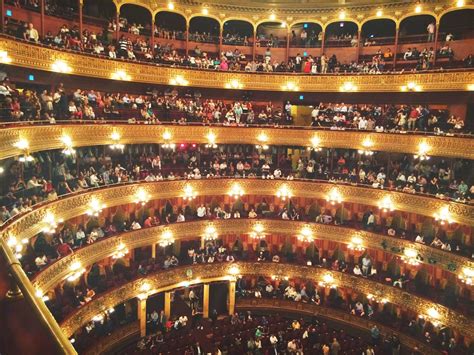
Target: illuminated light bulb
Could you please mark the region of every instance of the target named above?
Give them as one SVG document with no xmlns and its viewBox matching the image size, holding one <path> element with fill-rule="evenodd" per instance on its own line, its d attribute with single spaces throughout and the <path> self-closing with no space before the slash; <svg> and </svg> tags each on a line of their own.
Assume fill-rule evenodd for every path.
<svg viewBox="0 0 474 355">
<path fill-rule="evenodd" d="M 474 273 L 474 269 L 468 267 L 464 267 L 459 277 L 460 280 L 467 285 L 473 285 Z"/>
<path fill-rule="evenodd" d="M 161 247 L 166 247 L 172 245 L 174 242 L 173 234 L 172 233 L 170 230 L 167 230 L 163 232 L 161 238 L 158 243 Z"/>
<path fill-rule="evenodd" d="M 436 221 L 440 221 L 440 224 L 444 225 L 445 223 L 449 224 L 453 222 L 452 219 L 450 211 L 448 206 L 443 206 L 438 212 L 434 214 L 434 217 Z"/>
<path fill-rule="evenodd" d="M 415 160 L 416 159 L 423 160 L 428 160 L 431 158 L 428 156 L 428 152 L 431 150 L 431 146 L 429 145 L 425 142 L 422 142 L 419 144 L 418 153 L 414 155 Z"/>
<path fill-rule="evenodd" d="M 195 199 L 197 195 L 197 193 L 196 193 L 191 185 L 186 185 L 184 189 L 184 194 L 183 198 L 188 201 Z"/>
<path fill-rule="evenodd" d="M 143 207 L 150 199 L 150 195 L 145 189 L 141 188 L 139 188 L 135 196 L 135 203 L 137 204 L 141 204 Z"/>
<path fill-rule="evenodd" d="M 307 226 L 305 226 L 301 231 L 297 238 L 299 241 L 308 242 L 312 242 L 313 240 L 312 229 Z"/>
<path fill-rule="evenodd" d="M 170 10 L 174 10 L 175 9 L 175 5 L 171 2 L 169 2 L 168 5 L 168 9 Z"/>
<path fill-rule="evenodd" d="M 122 243 L 121 242 L 112 256 L 113 259 L 119 259 L 124 257 L 129 251 L 127 247 Z"/>
<path fill-rule="evenodd" d="M 465 5 L 465 1 L 463 0 L 459 0 L 456 2 L 456 6 L 459 7 L 463 7 Z"/>
<path fill-rule="evenodd" d="M 236 183 L 236 184 L 233 185 L 231 189 L 228 193 L 228 195 L 237 199 L 238 198 L 244 195 L 244 192 L 240 185 Z"/>
<path fill-rule="evenodd" d="M 206 227 L 205 232 L 203 236 L 204 240 L 212 241 L 213 240 L 217 240 L 218 238 L 218 234 L 216 228 L 212 225 L 210 225 Z"/>
<path fill-rule="evenodd" d="M 7 64 L 11 63 L 12 62 L 12 58 L 8 56 L 8 55 L 7 51 L 1 50 L 0 51 L 0 63 Z"/>
<path fill-rule="evenodd" d="M 362 240 L 360 237 L 356 236 L 351 238 L 351 243 L 348 244 L 348 248 L 352 250 L 360 252 L 365 250 L 365 249 L 362 244 Z"/>
<path fill-rule="evenodd" d="M 335 188 L 331 190 L 326 199 L 332 205 L 334 205 L 342 202 L 342 196 L 339 191 Z"/>
<path fill-rule="evenodd" d="M 384 212 L 394 211 L 394 206 L 393 201 L 392 201 L 390 196 L 386 196 L 380 201 L 379 202 L 379 208 Z"/>
<path fill-rule="evenodd" d="M 129 81 L 131 80 L 131 76 L 127 74 L 124 70 L 118 70 L 113 73 L 112 72 L 111 78 L 114 80 Z"/>
<path fill-rule="evenodd" d="M 275 21 L 276 19 L 276 14 L 272 13 L 271 13 L 269 17 L 269 18 L 271 21 Z"/>
<path fill-rule="evenodd" d="M 65 74 L 70 73 L 72 72 L 72 68 L 63 60 L 58 59 L 53 63 L 51 67 L 54 72 L 62 73 Z"/>
<path fill-rule="evenodd" d="M 229 82 L 225 84 L 225 88 L 230 89 L 241 89 L 243 88 L 243 84 L 239 81 L 236 79 L 234 79 Z"/>
<path fill-rule="evenodd" d="M 203 8 L 202 11 L 203 15 L 208 15 L 209 13 L 209 9 L 207 8 Z"/>
<path fill-rule="evenodd" d="M 340 20 L 344 20 L 346 18 L 346 14 L 345 11 L 341 11 L 339 14 L 339 18 Z"/>
<path fill-rule="evenodd" d="M 406 262 L 407 264 L 411 265 L 416 266 L 420 264 L 420 262 L 417 250 L 410 248 L 408 248 L 404 250 L 404 255 L 402 256 L 402 260 Z"/>
<path fill-rule="evenodd" d="M 29 148 L 29 144 L 28 140 L 24 139 L 20 139 L 19 141 L 13 144 L 14 146 L 15 147 L 21 150 L 28 150 Z"/>
<path fill-rule="evenodd" d="M 422 10 L 422 6 L 421 5 L 417 5 L 415 8 L 415 13 L 420 13 Z"/>
<path fill-rule="evenodd" d="M 208 148 L 217 148 L 216 140 L 216 136 L 213 132 L 209 132 L 206 137 L 208 141 L 208 142 L 205 147 Z"/>
<path fill-rule="evenodd" d="M 352 92 L 357 91 L 357 86 L 351 82 L 346 82 L 340 87 L 340 91 L 345 92 Z"/>
<path fill-rule="evenodd" d="M 68 156 L 72 156 L 73 155 L 76 153 L 75 148 L 74 150 L 73 145 L 71 137 L 67 135 L 65 135 L 61 137 L 61 140 L 65 147 L 62 151 L 62 153 Z"/>
<path fill-rule="evenodd" d="M 319 137 L 315 136 L 311 139 L 311 145 L 310 149 L 313 149 L 315 151 L 320 151 L 323 149 L 320 146 L 321 141 Z"/>
<path fill-rule="evenodd" d="M 101 314 L 99 314 L 95 316 L 92 319 L 92 321 L 97 322 L 102 322 L 104 320 L 104 316 Z"/>
<path fill-rule="evenodd" d="M 286 199 L 290 199 L 293 196 L 291 191 L 286 184 L 284 185 L 282 185 L 278 190 L 276 194 L 276 196 L 284 201 L 286 201 Z"/>
<path fill-rule="evenodd" d="M 91 201 L 89 203 L 89 208 L 86 212 L 87 215 L 91 216 L 98 217 L 98 216 L 106 206 L 104 205 L 106 204 L 99 203 L 101 202 L 94 197 L 93 197 Z"/>
<path fill-rule="evenodd" d="M 299 89 L 299 87 L 294 82 L 290 81 L 288 82 L 282 86 L 282 90 L 285 91 L 298 91 Z"/>
<path fill-rule="evenodd" d="M 79 261 L 75 261 L 70 265 L 70 269 L 71 273 L 66 277 L 67 281 L 72 282 L 76 281 L 77 280 L 84 274 L 86 270 L 82 266 L 80 262 Z"/>
<path fill-rule="evenodd" d="M 383 11 L 381 10 L 377 10 L 376 15 L 378 17 L 384 16 L 383 15 Z"/>
<path fill-rule="evenodd" d="M 240 272 L 239 268 L 235 265 L 234 265 L 230 267 L 228 272 L 229 272 L 230 275 L 236 276 L 240 274 Z"/>
<path fill-rule="evenodd" d="M 182 75 L 178 75 L 175 77 L 170 79 L 170 85 L 179 86 L 187 86 L 189 83 L 189 81 L 185 79 Z"/>
<path fill-rule="evenodd" d="M 286 22 L 282 22 L 280 26 L 282 27 L 280 28 L 284 28 L 287 27 L 287 23 Z"/>
</svg>

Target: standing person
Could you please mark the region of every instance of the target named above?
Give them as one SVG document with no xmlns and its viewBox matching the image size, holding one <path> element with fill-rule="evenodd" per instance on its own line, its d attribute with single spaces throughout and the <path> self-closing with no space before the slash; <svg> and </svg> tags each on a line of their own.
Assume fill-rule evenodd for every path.
<svg viewBox="0 0 474 355">
<path fill-rule="evenodd" d="M 427 27 L 427 29 L 428 37 L 427 42 L 432 42 L 434 41 L 435 33 L 435 23 L 431 22 Z"/>
</svg>

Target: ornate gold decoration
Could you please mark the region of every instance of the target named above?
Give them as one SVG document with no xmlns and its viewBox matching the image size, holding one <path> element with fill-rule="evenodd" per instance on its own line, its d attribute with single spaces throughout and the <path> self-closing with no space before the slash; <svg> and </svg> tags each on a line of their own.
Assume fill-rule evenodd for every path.
<svg viewBox="0 0 474 355">
<path fill-rule="evenodd" d="M 405 255 L 403 250 L 413 249 L 418 254 L 423 256 L 424 263 L 430 259 L 437 260 L 436 266 L 450 272 L 450 264 L 455 263 L 459 265 L 459 269 L 474 269 L 474 262 L 454 254 L 418 243 L 414 244 L 409 241 L 390 237 L 365 231 L 358 231 L 355 235 L 353 229 L 330 225 L 293 221 L 271 220 L 230 219 L 228 220 L 215 220 L 212 225 L 218 235 L 255 233 L 260 236 L 269 233 L 287 235 L 304 236 L 309 242 L 313 239 L 327 240 L 346 244 L 353 243 L 356 236 L 358 245 L 368 249 L 383 250 L 401 257 Z M 126 245 L 129 250 L 150 245 L 157 242 L 157 236 L 164 236 L 168 235 L 168 239 L 183 240 L 208 235 L 208 221 L 192 221 L 194 222 L 179 223 L 127 232 L 89 245 L 76 251 L 75 253 L 60 259 L 45 269 L 32 280 L 35 289 L 41 290 L 45 293 L 53 288 L 70 274 L 72 265 L 78 262 L 84 266 L 89 266 L 114 254 L 122 245 Z"/>
<path fill-rule="evenodd" d="M 0 38 L 0 48 L 8 53 L 12 60 L 12 64 L 19 67 L 48 71 L 52 71 L 51 66 L 55 58 L 61 57 L 63 62 L 67 62 L 68 67 L 74 74 L 103 79 L 110 79 L 111 75 L 118 70 L 125 72 L 132 78 L 134 82 L 151 83 L 158 85 L 187 85 L 195 87 L 200 87 L 222 89 L 222 83 L 227 83 L 236 80 L 244 87 L 250 87 L 254 90 L 274 91 L 277 87 L 284 91 L 329 92 L 339 92 L 346 82 L 350 82 L 353 87 L 357 87 L 359 92 L 397 92 L 410 80 L 417 83 L 425 91 L 465 91 L 468 85 L 474 83 L 474 71 L 458 72 L 415 73 L 370 75 L 337 75 L 333 76 L 280 74 L 222 72 L 157 66 L 140 63 L 132 63 L 103 59 L 89 55 L 63 52 L 56 49 L 21 42 L 8 38 Z"/>
<path fill-rule="evenodd" d="M 167 291 L 179 287 L 186 278 L 186 271 L 190 266 L 185 266 L 148 275 L 144 278 L 138 279 L 104 294 L 98 297 L 79 309 L 61 323 L 61 328 L 67 337 L 72 336 L 78 329 L 86 324 L 96 315 L 125 301 L 136 297 L 140 292 L 140 288 L 145 280 L 156 293 Z M 439 321 L 449 327 L 457 330 L 463 335 L 470 337 L 474 326 L 474 322 L 464 315 L 422 298 L 408 293 L 400 289 L 348 274 L 333 271 L 332 275 L 335 284 L 366 294 L 385 294 L 392 304 L 405 307 L 419 314 L 428 314 L 433 307 L 439 314 Z M 237 267 L 241 275 L 249 275 L 270 277 L 274 275 L 286 275 L 290 278 L 297 277 L 304 280 L 319 282 L 328 271 L 324 269 L 286 264 L 266 263 L 253 263 L 240 262 L 232 264 Z M 229 275 L 229 264 L 223 263 L 221 264 L 204 264 L 192 266 L 194 280 L 188 283 L 207 283 L 225 280 L 229 280 L 235 276 Z"/>
<path fill-rule="evenodd" d="M 219 144 L 249 144 L 282 145 L 306 147 L 310 144 L 317 147 L 349 149 L 367 149 L 366 142 L 371 141 L 370 150 L 403 153 L 418 154 L 421 147 L 430 146 L 429 154 L 433 156 L 456 157 L 468 159 L 474 159 L 474 139 L 458 137 L 428 136 L 421 136 L 414 134 L 369 133 L 356 131 L 339 131 L 296 128 L 279 128 L 265 127 L 263 133 L 262 128 L 236 127 L 213 127 L 212 132 L 215 137 L 219 137 Z M 73 125 L 60 125 L 28 126 L 0 129 L 0 160 L 23 154 L 25 150 L 14 145 L 22 141 L 28 142 L 27 153 L 64 148 L 64 143 L 61 138 L 65 135 L 69 136 L 75 147 L 90 146 L 92 141 L 94 145 L 110 145 L 112 136 L 119 139 L 112 143 L 131 144 L 143 144 L 147 143 L 168 144 L 172 142 L 205 144 L 209 143 L 209 127 L 195 126 L 134 125 L 122 124 L 114 126 L 108 125 L 87 124 Z M 265 132 L 266 142 L 257 140 Z"/>
</svg>

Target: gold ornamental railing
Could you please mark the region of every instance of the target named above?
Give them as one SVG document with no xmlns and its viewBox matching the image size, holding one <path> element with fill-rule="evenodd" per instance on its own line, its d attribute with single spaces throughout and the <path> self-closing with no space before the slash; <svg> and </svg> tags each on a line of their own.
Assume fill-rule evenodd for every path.
<svg viewBox="0 0 474 355">
<path fill-rule="evenodd" d="M 165 231 L 173 236 L 176 241 L 184 240 L 205 235 L 207 227 L 213 226 L 219 235 L 233 234 L 240 235 L 251 233 L 256 225 L 260 225 L 266 233 L 293 236 L 300 234 L 303 229 L 310 232 L 314 240 L 326 240 L 345 244 L 349 244 L 354 236 L 361 240 L 361 246 L 369 250 L 379 250 L 399 256 L 403 256 L 403 250 L 409 248 L 415 250 L 425 263 L 436 260 L 436 266 L 452 273 L 451 265 L 456 264 L 459 271 L 465 267 L 474 269 L 474 263 L 468 259 L 457 255 L 418 243 L 413 243 L 403 239 L 389 237 L 375 233 L 337 226 L 284 220 L 228 219 L 230 220 L 204 220 L 170 224 L 123 233 L 86 246 L 52 264 L 40 272 L 32 281 L 34 287 L 41 295 L 49 292 L 70 274 L 72 265 L 78 262 L 85 268 L 111 256 L 118 250 L 119 246 L 124 245 L 128 250 L 153 245 L 157 243 Z"/>
<path fill-rule="evenodd" d="M 48 150 L 64 148 L 63 136 L 68 135 L 74 147 L 81 147 L 95 145 L 107 145 L 118 142 L 112 140 L 112 134 L 118 135 L 121 144 L 170 143 L 186 143 L 207 144 L 209 140 L 208 136 L 211 131 L 215 137 L 215 144 L 261 144 L 300 147 L 312 147 L 315 137 L 320 147 L 329 148 L 354 149 L 369 149 L 373 151 L 382 151 L 398 153 L 418 154 L 421 146 L 425 149 L 427 155 L 458 158 L 474 159 L 474 139 L 465 137 L 449 136 L 438 136 L 418 134 L 378 133 L 364 131 L 324 130 L 307 127 L 232 127 L 193 125 L 145 125 L 116 123 L 105 124 L 87 124 L 29 125 L 21 125 L 4 128 L 0 130 L 0 160 L 23 154 L 25 150 L 18 148 L 17 143 L 25 140 L 29 145 L 28 149 L 29 153 Z"/>
<path fill-rule="evenodd" d="M 182 267 L 150 274 L 145 277 L 137 279 L 104 294 L 99 296 L 76 311 L 60 325 L 66 337 L 70 337 L 79 329 L 91 321 L 93 317 L 119 304 L 136 297 L 141 293 L 142 285 L 147 282 L 149 289 L 154 290 L 149 295 L 171 290 L 183 286 L 183 282 L 189 285 L 234 279 L 235 271 L 229 268 L 237 267 L 239 275 L 269 277 L 277 275 L 317 282 L 322 281 L 324 276 L 330 273 L 336 286 L 349 288 L 363 294 L 383 295 L 390 303 L 409 309 L 420 315 L 432 314 L 433 310 L 439 314 L 438 321 L 446 326 L 456 330 L 469 339 L 472 337 L 472 330 L 474 326 L 474 321 L 462 314 L 448 309 L 448 308 L 406 292 L 400 289 L 348 274 L 314 267 L 275 263 L 255 263 L 240 262 L 236 263 L 203 264 Z M 189 275 L 189 269 L 192 273 L 191 279 Z"/>
</svg>

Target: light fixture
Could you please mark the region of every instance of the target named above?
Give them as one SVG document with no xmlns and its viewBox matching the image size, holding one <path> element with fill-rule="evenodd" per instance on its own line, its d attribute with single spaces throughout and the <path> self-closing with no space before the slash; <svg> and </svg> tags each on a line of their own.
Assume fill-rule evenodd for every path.
<svg viewBox="0 0 474 355">
<path fill-rule="evenodd" d="M 212 225 L 208 225 L 205 229 L 204 236 L 203 234 L 203 239 L 207 241 L 214 241 L 218 239 L 218 234 L 216 228 Z"/>
<path fill-rule="evenodd" d="M 8 64 L 12 62 L 12 60 L 10 56 L 9 58 L 7 51 L 1 50 L 0 51 L 0 63 L 4 64 Z"/>
<path fill-rule="evenodd" d="M 249 234 L 252 239 L 256 239 L 258 240 L 265 239 L 266 235 L 264 233 L 264 228 L 262 224 L 260 223 L 254 224 L 253 231 Z"/>
<path fill-rule="evenodd" d="M 291 199 L 292 195 L 293 196 L 291 191 L 286 184 L 283 184 L 277 191 L 276 196 L 282 200 L 282 201 L 286 201 L 286 199 Z"/>
<path fill-rule="evenodd" d="M 209 9 L 206 7 L 205 6 L 202 10 L 202 14 L 204 15 L 208 15 L 209 13 Z"/>
<path fill-rule="evenodd" d="M 257 141 L 260 143 L 256 145 L 256 148 L 259 149 L 267 150 L 269 147 L 266 143 L 268 140 L 268 136 L 263 132 L 261 132 L 257 137 Z"/>
<path fill-rule="evenodd" d="M 468 84 L 467 86 L 467 90 L 470 91 L 474 91 L 474 84 Z"/>
<path fill-rule="evenodd" d="M 425 160 L 429 160 L 431 158 L 428 156 L 428 152 L 431 150 L 431 146 L 429 145 L 425 142 L 421 142 L 419 145 L 418 149 L 418 153 L 414 155 L 415 160 L 416 159 L 418 159 L 421 161 Z"/>
<path fill-rule="evenodd" d="M 4 168 L 0 166 L 0 174 L 3 174 L 4 172 Z"/>
<path fill-rule="evenodd" d="M 280 28 L 284 28 L 287 27 L 287 23 L 284 21 L 283 21 L 280 26 L 282 27 Z"/>
<path fill-rule="evenodd" d="M 421 13 L 422 10 L 422 6 L 418 4 L 415 8 L 415 13 Z"/>
<path fill-rule="evenodd" d="M 112 258 L 114 259 L 118 259 L 123 258 L 127 253 L 128 255 L 129 251 L 125 244 L 121 243 L 120 243 L 117 248 L 117 250 L 113 253 Z"/>
<path fill-rule="evenodd" d="M 342 20 L 344 20 L 346 18 L 346 14 L 344 10 L 343 10 L 341 11 L 340 11 L 339 15 L 339 19 Z"/>
<path fill-rule="evenodd" d="M 187 86 L 189 83 L 189 81 L 185 79 L 182 75 L 178 75 L 173 78 L 171 78 L 169 82 L 171 84 L 169 85 L 180 86 Z"/>
<path fill-rule="evenodd" d="M 39 298 L 44 302 L 46 302 L 50 299 L 49 296 L 44 294 L 41 290 L 37 289 L 35 293 L 35 295 Z"/>
<path fill-rule="evenodd" d="M 231 275 L 235 277 L 236 276 L 240 274 L 240 271 L 238 267 L 239 266 L 233 265 L 229 268 L 228 273 Z"/>
<path fill-rule="evenodd" d="M 80 262 L 79 261 L 75 261 L 70 265 L 70 269 L 71 273 L 66 277 L 67 281 L 72 282 L 76 281 L 77 280 L 84 274 L 86 270 L 82 266 Z"/>
<path fill-rule="evenodd" d="M 319 137 L 315 136 L 311 139 L 311 146 L 307 148 L 310 150 L 312 150 L 311 149 L 315 151 L 321 151 L 322 149 L 320 145 L 321 140 L 320 139 Z"/>
<path fill-rule="evenodd" d="M 422 87 L 414 82 L 408 82 L 406 85 L 402 86 L 401 87 L 401 91 L 404 92 L 418 92 L 422 91 Z"/>
<path fill-rule="evenodd" d="M 66 74 L 72 72 L 72 69 L 64 60 L 58 59 L 51 65 L 52 70 L 55 72 Z"/>
<path fill-rule="evenodd" d="M 162 234 L 162 235 L 158 243 L 160 246 L 164 248 L 173 244 L 174 242 L 173 233 L 169 230 L 165 230 Z"/>
<path fill-rule="evenodd" d="M 434 213 L 434 217 L 436 221 L 439 221 L 441 225 L 448 224 L 452 223 L 453 222 L 450 211 L 448 206 L 443 206 L 438 212 Z"/>
<path fill-rule="evenodd" d="M 340 91 L 343 92 L 353 92 L 357 91 L 358 87 L 354 84 L 351 82 L 344 82 L 343 85 L 340 86 Z"/>
<path fill-rule="evenodd" d="M 192 186 L 188 184 L 188 185 L 185 186 L 184 191 L 183 199 L 187 201 L 190 201 L 196 198 L 197 194 L 194 190 Z"/>
<path fill-rule="evenodd" d="M 104 319 L 104 315 L 102 314 L 97 314 L 99 315 L 95 315 L 92 319 L 93 322 L 97 322 L 98 323 L 103 321 Z"/>
<path fill-rule="evenodd" d="M 225 88 L 230 89 L 242 89 L 243 87 L 243 85 L 239 80 L 235 79 L 234 79 L 229 82 L 225 84 Z"/>
<path fill-rule="evenodd" d="M 112 144 L 110 146 L 111 149 L 115 150 L 119 150 L 123 151 L 125 145 L 120 143 L 121 136 L 120 135 L 117 131 L 114 131 L 111 135 Z"/>
<path fill-rule="evenodd" d="M 388 300 L 389 299 L 378 296 L 369 293 L 368 295 L 367 293 L 367 298 L 370 302 L 371 301 L 384 304 L 388 303 Z"/>
<path fill-rule="evenodd" d="M 143 207 L 150 199 L 150 194 L 143 188 L 139 188 L 136 193 L 135 195 L 135 199 L 134 200 L 136 204 L 141 204 Z"/>
<path fill-rule="evenodd" d="M 465 5 L 465 1 L 463 0 L 457 0 L 456 5 L 458 7 L 463 7 Z"/>
<path fill-rule="evenodd" d="M 327 273 L 322 277 L 322 281 L 321 281 L 317 284 L 322 287 L 336 288 L 337 286 L 335 283 L 334 277 L 329 273 Z"/>
<path fill-rule="evenodd" d="M 56 220 L 55 216 L 49 211 L 48 210 L 42 221 L 42 232 L 46 234 L 51 234 L 55 233 L 59 223 L 63 223 L 64 221 L 65 220 L 61 219 Z"/>
<path fill-rule="evenodd" d="M 205 146 L 207 148 L 217 148 L 216 140 L 216 136 L 213 132 L 209 132 L 206 137 L 208 142 Z"/>
<path fill-rule="evenodd" d="M 131 76 L 127 74 L 124 70 L 118 70 L 113 73 L 112 72 L 111 78 L 114 80 L 129 81 L 131 80 Z"/>
<path fill-rule="evenodd" d="M 22 151 L 23 155 L 18 158 L 19 161 L 23 163 L 27 162 L 31 162 L 35 159 L 29 154 L 29 141 L 23 138 L 17 142 L 13 144 L 13 146 Z"/>
<path fill-rule="evenodd" d="M 426 310 L 426 316 L 431 323 L 436 327 L 440 326 L 441 324 L 440 320 L 441 316 L 441 315 L 437 309 L 433 307 L 432 307 Z"/>
<path fill-rule="evenodd" d="M 292 82 L 293 81 L 288 81 L 287 83 L 282 86 L 282 90 L 285 91 L 299 91 L 299 88 L 296 83 Z"/>
<path fill-rule="evenodd" d="M 377 17 L 381 17 L 383 14 L 383 12 L 380 8 L 378 11 L 377 9 L 376 15 Z"/>
<path fill-rule="evenodd" d="M 333 188 L 329 193 L 326 198 L 327 201 L 332 205 L 342 203 L 343 199 L 341 194 L 337 188 Z"/>
<path fill-rule="evenodd" d="M 62 143 L 64 144 L 64 148 L 62 151 L 62 153 L 68 156 L 72 156 L 75 155 L 76 152 L 74 148 L 73 149 L 73 145 L 71 137 L 67 135 L 63 135 L 61 138 Z"/>
<path fill-rule="evenodd" d="M 29 243 L 27 238 L 22 239 L 20 243 L 18 240 L 15 236 L 12 235 L 11 234 L 7 240 L 7 244 L 10 248 L 14 254 L 17 259 L 21 259 L 22 257 L 23 246 Z"/>
<path fill-rule="evenodd" d="M 473 285 L 474 273 L 474 269 L 468 267 L 464 267 L 459 277 L 460 280 L 467 285 Z"/>
<path fill-rule="evenodd" d="M 358 154 L 363 155 L 370 156 L 374 154 L 375 153 L 371 150 L 369 149 L 374 145 L 373 141 L 369 138 L 365 138 L 363 142 L 362 143 L 363 149 L 359 149 L 358 152 Z"/>
<path fill-rule="evenodd" d="M 237 199 L 245 194 L 243 190 L 239 184 L 235 183 L 232 187 L 230 191 L 229 190 L 228 195 Z"/>
<path fill-rule="evenodd" d="M 273 281 L 280 280 L 288 281 L 289 280 L 289 276 L 279 275 L 271 275 L 271 278 Z"/>
<path fill-rule="evenodd" d="M 394 209 L 394 204 L 390 196 L 386 195 L 383 199 L 379 201 L 378 205 L 382 212 L 386 212 L 393 211 Z"/>
<path fill-rule="evenodd" d="M 167 6 L 169 10 L 174 10 L 175 9 L 175 5 L 171 2 L 169 2 Z"/>
<path fill-rule="evenodd" d="M 351 250 L 358 252 L 363 252 L 365 249 L 362 244 L 363 243 L 362 239 L 358 236 L 355 236 L 351 238 L 351 242 L 348 244 L 348 248 Z"/>
<path fill-rule="evenodd" d="M 176 145 L 175 144 L 171 142 L 172 136 L 171 132 L 170 132 L 167 130 L 163 132 L 162 137 L 164 141 L 164 142 L 161 146 L 166 149 L 174 149 Z"/>
<path fill-rule="evenodd" d="M 91 200 L 89 203 L 89 207 L 86 212 L 87 215 L 95 217 L 98 217 L 99 215 L 106 206 L 99 201 L 99 200 L 94 197 L 93 196 Z"/>
<path fill-rule="evenodd" d="M 276 14 L 275 13 L 271 13 L 269 16 L 269 18 L 271 21 L 275 21 L 276 19 Z"/>
<path fill-rule="evenodd" d="M 416 249 L 409 248 L 405 248 L 407 249 L 404 249 L 404 253 L 402 257 L 401 257 L 404 262 L 410 265 L 414 266 L 418 266 L 420 263 L 420 258 Z"/>
<path fill-rule="evenodd" d="M 310 227 L 306 226 L 305 227 L 304 226 L 298 235 L 297 234 L 297 239 L 300 241 L 309 243 L 312 242 L 313 242 L 314 238 L 313 237 L 313 233 Z"/>
</svg>

